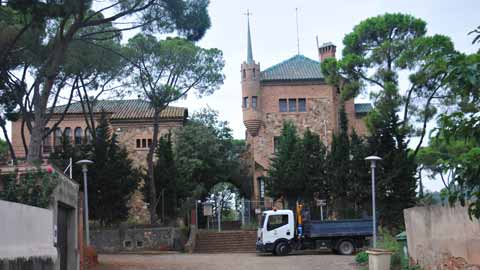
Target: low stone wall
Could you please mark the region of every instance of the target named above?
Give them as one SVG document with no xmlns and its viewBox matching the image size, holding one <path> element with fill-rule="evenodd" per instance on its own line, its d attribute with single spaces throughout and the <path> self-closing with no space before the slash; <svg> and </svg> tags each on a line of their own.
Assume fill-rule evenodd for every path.
<svg viewBox="0 0 480 270">
<path fill-rule="evenodd" d="M 54 268 L 54 264 L 52 260 L 50 259 L 33 258 L 31 259 L 2 260 L 0 258 L 0 269 L 3 270 L 19 270 L 17 269 L 26 270 L 53 270 Z"/>
<path fill-rule="evenodd" d="M 420 264 L 425 270 L 436 269 L 480 269 L 473 265 L 480 265 L 480 223 L 477 219 L 470 220 L 466 207 L 430 206 L 428 207 L 415 207 L 404 210 L 409 255 L 412 262 Z"/>
<path fill-rule="evenodd" d="M 120 226 L 119 228 L 107 229 L 90 229 L 90 237 L 91 245 L 95 246 L 95 247 L 99 253 L 115 253 L 125 251 L 134 252 L 134 251 L 157 250 L 161 251 L 172 250 L 183 250 L 186 239 L 179 228 L 171 227 L 141 227 L 135 226 L 131 227 L 125 226 Z"/>
</svg>

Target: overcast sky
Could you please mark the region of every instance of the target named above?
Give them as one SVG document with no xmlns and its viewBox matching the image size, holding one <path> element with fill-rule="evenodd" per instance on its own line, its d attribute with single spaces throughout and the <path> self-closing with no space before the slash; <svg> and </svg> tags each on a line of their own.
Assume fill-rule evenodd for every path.
<svg viewBox="0 0 480 270">
<path fill-rule="evenodd" d="M 365 0 L 339 0 L 335 1 L 313 0 L 299 0 L 295 1 L 279 0 L 211 0 L 210 11 L 212 26 L 200 43 L 203 47 L 216 47 L 223 51 L 226 63 L 225 70 L 226 80 L 220 90 L 208 97 L 198 99 L 193 95 L 175 104 L 188 107 L 190 113 L 207 105 L 220 112 L 221 118 L 230 122 L 235 138 L 244 138 L 244 126 L 242 122 L 240 72 L 240 63 L 246 59 L 247 20 L 245 14 L 248 8 L 252 14 L 251 25 L 254 61 L 259 62 L 262 70 L 297 54 L 297 46 L 295 16 L 295 9 L 298 7 L 300 44 L 300 53 L 318 61 L 318 54 L 316 48 L 316 35 L 321 43 L 332 42 L 337 46 L 337 57 L 341 57 L 342 41 L 345 34 L 350 32 L 355 25 L 366 18 L 389 12 L 407 13 L 427 21 L 428 34 L 442 34 L 451 37 L 457 49 L 463 52 L 473 52 L 478 48 L 471 44 L 472 37 L 466 34 L 480 24 L 479 14 L 480 0 L 410 0 L 383 1 Z"/>
<path fill-rule="evenodd" d="M 337 47 L 337 57 L 341 57 L 342 41 L 345 34 L 350 32 L 355 25 L 366 18 L 386 13 L 400 12 L 409 14 L 427 21 L 428 35 L 441 34 L 451 37 L 457 50 L 469 53 L 476 51 L 478 47 L 471 44 L 472 37 L 466 34 L 480 24 L 479 14 L 480 0 L 389 0 L 338 0 L 334 1 L 318 0 L 299 0 L 295 1 L 279 0 L 211 0 L 209 11 L 213 25 L 199 44 L 204 47 L 216 47 L 223 51 L 226 65 L 224 70 L 226 77 L 223 87 L 211 96 L 198 99 L 192 95 L 174 105 L 187 106 L 190 113 L 207 106 L 219 111 L 221 118 L 229 122 L 236 138 L 243 139 L 245 129 L 242 121 L 241 100 L 240 65 L 246 58 L 247 20 L 245 14 L 248 8 L 253 15 L 250 18 L 254 60 L 259 62 L 262 70 L 297 54 L 297 45 L 295 15 L 295 9 L 298 8 L 298 13 L 300 44 L 300 53 L 318 61 L 318 54 L 316 48 L 316 35 L 320 43 L 333 42 Z M 426 185 L 429 190 L 438 190 L 443 187 L 440 181 L 427 181 Z"/>
<path fill-rule="evenodd" d="M 337 57 L 341 57 L 343 35 L 350 33 L 355 25 L 366 18 L 390 12 L 407 13 L 427 21 L 428 35 L 441 34 L 451 37 L 457 50 L 468 53 L 476 51 L 479 47 L 471 44 L 472 37 L 466 34 L 480 24 L 478 13 L 480 9 L 480 0 L 338 0 L 334 1 L 318 0 L 211 0 L 209 11 L 212 22 L 212 26 L 198 45 L 209 48 L 216 47 L 224 52 L 226 78 L 222 87 L 212 95 L 198 100 L 193 94 L 186 99 L 172 105 L 188 107 L 190 114 L 206 105 L 220 112 L 220 119 L 229 121 L 235 138 L 244 139 L 245 129 L 242 120 L 241 99 L 240 66 L 246 57 L 247 18 L 245 14 L 248 8 L 252 14 L 250 18 L 254 61 L 259 62 L 262 70 L 291 57 L 297 53 L 297 35 L 295 19 L 295 9 L 298 8 L 298 14 L 300 45 L 300 53 L 317 61 L 316 36 L 318 36 L 319 43 L 332 42 L 337 46 Z M 432 190 L 438 190 L 442 187 L 440 181 L 431 181 L 426 186 Z M 124 33 L 125 41 L 135 33 Z"/>
</svg>

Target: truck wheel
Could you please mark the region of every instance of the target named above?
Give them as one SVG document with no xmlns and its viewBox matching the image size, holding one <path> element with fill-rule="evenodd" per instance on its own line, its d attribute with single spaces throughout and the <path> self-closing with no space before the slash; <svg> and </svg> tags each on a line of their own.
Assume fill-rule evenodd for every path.
<svg viewBox="0 0 480 270">
<path fill-rule="evenodd" d="M 290 250 L 290 249 L 286 242 L 281 242 L 277 244 L 275 248 L 275 252 L 277 256 L 285 256 L 289 254 Z"/>
<path fill-rule="evenodd" d="M 353 243 L 349 240 L 343 240 L 338 244 L 338 248 L 337 250 L 340 254 L 345 255 L 351 255 L 355 252 L 355 248 Z"/>
</svg>

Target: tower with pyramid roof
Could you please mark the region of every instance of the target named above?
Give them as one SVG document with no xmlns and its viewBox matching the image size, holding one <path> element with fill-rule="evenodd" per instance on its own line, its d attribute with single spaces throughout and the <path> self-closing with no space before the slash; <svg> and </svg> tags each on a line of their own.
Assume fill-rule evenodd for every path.
<svg viewBox="0 0 480 270">
<path fill-rule="evenodd" d="M 246 128 L 246 140 L 250 158 L 249 162 L 252 172 L 253 189 L 251 199 L 260 203 L 253 206 L 257 208 L 271 208 L 274 202 L 265 195 L 265 181 L 271 160 L 276 150 L 283 123 L 288 120 L 295 124 L 298 134 L 302 135 L 305 130 L 309 129 L 318 134 L 327 147 L 331 144 L 332 136 L 339 128 L 339 119 L 338 114 L 340 102 L 340 97 L 338 89 L 326 83 L 321 70 L 320 62 L 326 58 L 335 56 L 336 47 L 331 43 L 326 43 L 318 48 L 318 61 L 299 54 L 261 71 L 259 63 L 254 60 L 253 56 L 252 35 L 248 16 L 247 27 L 247 58 L 241 65 L 242 111 L 244 124 Z M 366 135 L 366 129 L 363 118 L 371 108 L 370 104 L 365 103 L 357 104 L 352 99 L 345 101 L 345 108 L 349 122 L 349 129 L 354 130 L 360 135 Z"/>
</svg>

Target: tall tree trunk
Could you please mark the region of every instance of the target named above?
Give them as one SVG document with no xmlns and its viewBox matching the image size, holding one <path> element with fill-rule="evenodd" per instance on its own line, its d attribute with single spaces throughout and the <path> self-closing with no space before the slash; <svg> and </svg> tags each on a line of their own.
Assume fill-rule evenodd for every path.
<svg viewBox="0 0 480 270">
<path fill-rule="evenodd" d="M 28 149 L 27 160 L 30 163 L 36 163 L 41 161 L 42 155 L 41 157 L 42 142 L 44 134 L 44 130 L 47 123 L 47 119 L 46 114 L 48 102 L 55 82 L 58 76 L 60 66 L 64 60 L 65 53 L 73 36 L 79 28 L 75 21 L 72 25 L 66 35 L 62 38 L 58 38 L 58 43 L 56 42 L 53 47 L 53 52 L 46 62 L 46 68 L 40 71 L 37 79 L 34 83 L 34 92 L 32 101 L 34 112 L 34 125 L 31 131 L 31 136 Z M 40 89 L 40 84 L 43 83 L 42 89 Z"/>
<path fill-rule="evenodd" d="M 5 124 L 5 121 L 2 120 L 2 122 L 1 127 L 6 141 L 8 145 L 11 157 L 15 165 L 16 163 L 17 165 L 17 160 L 16 155 L 9 137 L 8 134 Z"/>
<path fill-rule="evenodd" d="M 47 106 L 49 94 L 53 86 L 54 80 L 52 79 L 47 79 L 44 85 L 45 88 L 42 95 L 39 82 L 35 82 L 34 91 L 33 101 L 34 105 L 34 117 L 33 122 L 34 124 L 31 131 L 30 140 L 28 149 L 27 160 L 30 163 L 37 163 L 41 161 L 42 155 L 42 142 L 46 123 L 45 120 L 45 111 Z"/>
<path fill-rule="evenodd" d="M 42 145 L 44 126 L 43 122 L 43 118 L 38 118 L 36 117 L 34 121 L 34 126 L 32 127 L 32 131 L 30 140 L 28 148 L 27 160 L 30 164 L 31 163 L 39 162 L 41 158 Z"/>
<path fill-rule="evenodd" d="M 159 201 L 157 194 L 155 183 L 154 172 L 154 163 L 153 158 L 156 147 L 158 143 L 159 123 L 160 114 L 161 110 L 156 107 L 154 111 L 154 116 L 152 144 L 150 145 L 149 150 L 147 156 L 147 171 L 149 184 L 150 196 L 150 220 L 151 224 L 156 224 L 158 220 L 157 208 Z"/>
</svg>

